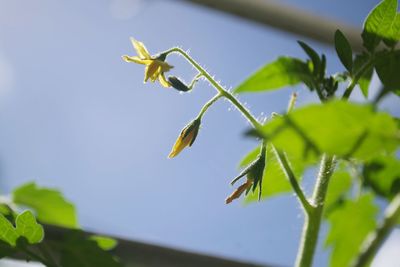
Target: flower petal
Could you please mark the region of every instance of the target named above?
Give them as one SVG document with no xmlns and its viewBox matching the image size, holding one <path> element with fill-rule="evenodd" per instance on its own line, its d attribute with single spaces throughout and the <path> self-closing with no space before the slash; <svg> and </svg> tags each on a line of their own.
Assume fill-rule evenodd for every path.
<svg viewBox="0 0 400 267">
<path fill-rule="evenodd" d="M 171 85 L 167 79 L 166 80 L 165 76 L 163 72 L 158 76 L 159 80 L 159 81 L 162 86 L 167 88 L 171 86 Z"/>
<path fill-rule="evenodd" d="M 158 77 L 161 73 L 161 67 L 159 66 L 158 65 L 157 69 L 150 78 L 151 82 L 155 82 L 158 78 Z"/>
<path fill-rule="evenodd" d="M 168 72 L 171 68 L 172 70 L 173 66 L 168 64 L 167 62 L 161 61 L 160 60 L 156 60 L 161 67 L 162 68 L 162 72 Z"/>
<path fill-rule="evenodd" d="M 144 81 L 146 82 L 149 78 L 153 77 L 153 76 L 157 71 L 159 69 L 159 65 L 157 64 L 153 61 L 148 65 L 146 66 L 145 71 L 145 77 Z"/>
<path fill-rule="evenodd" d="M 133 46 L 140 58 L 145 59 L 150 59 L 151 57 L 149 53 L 143 43 L 134 39 L 135 38 L 130 38 L 131 41 Z"/>
<path fill-rule="evenodd" d="M 129 62 L 133 62 L 135 63 L 147 65 L 151 63 L 152 61 L 153 60 L 143 59 L 142 59 L 136 56 L 128 56 L 126 55 L 122 56 L 122 58 L 124 61 L 131 63 Z"/>
</svg>

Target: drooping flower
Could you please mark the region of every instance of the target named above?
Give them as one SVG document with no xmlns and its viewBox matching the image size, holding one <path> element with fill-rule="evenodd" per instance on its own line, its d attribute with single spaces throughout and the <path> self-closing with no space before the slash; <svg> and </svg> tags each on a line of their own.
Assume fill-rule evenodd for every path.
<svg viewBox="0 0 400 267">
<path fill-rule="evenodd" d="M 132 62 L 140 64 L 146 65 L 145 69 L 145 73 L 144 82 L 146 82 L 150 79 L 151 82 L 155 82 L 158 79 L 161 85 L 165 87 L 170 87 L 171 85 L 169 81 L 166 78 L 164 73 L 168 71 L 174 67 L 165 62 L 166 54 L 162 54 L 155 56 L 151 56 L 146 48 L 143 43 L 131 38 L 132 44 L 137 53 L 137 56 L 131 56 L 125 55 L 121 57 L 127 62 Z"/>
<path fill-rule="evenodd" d="M 241 185 L 230 195 L 226 198 L 225 203 L 228 204 L 234 200 L 240 197 L 243 193 L 247 194 L 251 190 L 254 192 L 257 186 L 259 187 L 259 191 L 258 198 L 260 201 L 262 192 L 262 181 L 265 167 L 266 151 L 265 147 L 262 147 L 259 155 L 256 160 L 249 164 L 237 177 L 232 180 L 231 185 L 233 185 L 240 179 L 246 175 L 246 181 Z"/>
<path fill-rule="evenodd" d="M 192 145 L 196 138 L 200 127 L 201 122 L 199 118 L 197 118 L 190 123 L 182 130 L 173 147 L 169 155 L 167 157 L 172 158 L 178 155 L 184 148 L 188 146 L 190 147 Z"/>
</svg>

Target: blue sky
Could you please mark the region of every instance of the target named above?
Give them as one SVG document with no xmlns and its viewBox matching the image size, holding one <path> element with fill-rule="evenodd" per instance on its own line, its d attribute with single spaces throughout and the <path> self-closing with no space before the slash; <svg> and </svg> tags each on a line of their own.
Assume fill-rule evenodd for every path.
<svg viewBox="0 0 400 267">
<path fill-rule="evenodd" d="M 198 112 L 201 107 L 214 93 L 212 88 L 204 82 L 199 83 L 191 94 L 181 94 L 154 84 L 143 84 L 143 67 L 121 61 L 121 54 L 134 54 L 129 39 L 130 35 L 145 43 L 150 52 L 155 53 L 177 45 L 187 50 L 228 88 L 234 87 L 254 70 L 280 55 L 305 57 L 295 41 L 302 38 L 178 1 L 145 0 L 55 1 L 50 0 L 12 1 L 0 0 L 0 140 L 0 190 L 4 193 L 25 182 L 35 180 L 40 185 L 60 188 L 68 198 L 76 204 L 81 224 L 86 229 L 164 245 L 239 259 L 290 266 L 294 261 L 303 220 L 301 210 L 293 196 L 287 195 L 246 206 L 238 203 L 226 206 L 223 199 L 232 191 L 228 181 L 237 174 L 237 165 L 242 156 L 257 144 L 242 137 L 248 123 L 226 102 L 222 101 L 213 106 L 205 116 L 201 130 L 194 146 L 171 161 L 167 156 L 179 132 Z M 286 3 L 360 27 L 366 14 L 378 1 L 367 0 L 303 1 L 285 0 Z M 314 100 L 302 85 L 266 94 L 244 95 L 240 97 L 257 116 L 285 109 L 289 95 L 293 91 L 299 92 L 299 104 Z M 171 57 L 171 62 L 175 67 L 171 73 L 190 81 L 195 72 L 181 57 Z M 334 72 L 342 69 L 330 47 L 307 40 L 313 47 L 327 55 L 329 71 Z M 397 100 L 387 99 L 384 108 L 399 114 Z M 316 266 L 325 265 L 328 254 L 321 249 L 316 258 Z M 305 177 L 306 186 L 313 183 L 313 177 Z"/>
</svg>

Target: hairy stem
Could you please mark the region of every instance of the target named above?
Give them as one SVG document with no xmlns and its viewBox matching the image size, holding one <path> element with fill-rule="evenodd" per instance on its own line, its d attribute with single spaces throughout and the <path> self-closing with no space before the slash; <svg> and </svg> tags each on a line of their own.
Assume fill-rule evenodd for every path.
<svg viewBox="0 0 400 267">
<path fill-rule="evenodd" d="M 175 47 L 163 53 L 168 54 L 174 52 L 181 54 L 189 63 L 199 71 L 199 74 L 195 77 L 205 77 L 214 87 L 219 93 L 215 96 L 204 105 L 198 116 L 200 118 L 210 105 L 211 105 L 220 97 L 222 96 L 228 99 L 242 114 L 253 126 L 256 129 L 260 128 L 261 124 L 257 121 L 247 108 L 241 104 L 239 100 L 233 95 L 225 89 L 203 68 L 184 51 L 182 49 Z M 299 185 L 291 168 L 288 160 L 284 154 L 276 151 L 277 157 L 281 163 L 281 167 L 288 178 L 292 186 L 294 191 L 299 199 L 306 212 L 309 212 L 311 208 L 311 204 L 307 200 L 300 186 Z M 297 94 L 292 94 L 291 100 L 290 100 L 288 108 L 288 112 L 293 109 L 297 96 Z"/>
<path fill-rule="evenodd" d="M 311 213 L 313 208 L 309 201 L 307 199 L 296 178 L 294 173 L 284 152 L 280 151 L 278 151 L 273 145 L 272 148 L 280 164 L 294 191 L 298 197 L 299 200 L 307 215 Z"/>
<path fill-rule="evenodd" d="M 244 116 L 255 128 L 259 128 L 261 126 L 260 124 L 254 117 L 247 108 L 242 105 L 233 95 L 222 87 L 218 82 L 213 79 L 211 75 L 194 60 L 184 51 L 181 49 L 177 47 L 175 47 L 165 52 L 163 52 L 167 54 L 175 52 L 180 54 L 207 79 L 219 93 L 230 101 Z"/>
<path fill-rule="evenodd" d="M 191 82 L 188 87 L 189 89 L 193 89 L 194 86 L 199 80 L 203 75 L 204 74 L 200 73 L 196 75 Z"/>
<path fill-rule="evenodd" d="M 217 101 L 221 96 L 222 98 L 222 94 L 219 93 L 217 94 L 207 102 L 204 105 L 200 111 L 197 117 L 197 118 L 201 119 L 204 114 L 213 103 Z"/>
<path fill-rule="evenodd" d="M 356 267 L 368 266 L 371 261 L 378 250 L 392 230 L 399 222 L 400 216 L 400 194 L 397 195 L 392 201 L 389 206 L 386 210 L 384 219 L 380 226 L 371 234 L 367 238 L 364 243 L 362 247 L 361 252 L 351 266 Z"/>
<path fill-rule="evenodd" d="M 299 249 L 296 261 L 296 267 L 308 267 L 312 266 L 313 258 L 315 251 L 318 239 L 319 231 L 321 223 L 324 205 L 325 200 L 328 188 L 329 182 L 335 167 L 335 161 L 334 157 L 323 155 L 321 161 L 320 168 L 314 189 L 313 195 L 311 201 L 311 207 L 310 212 L 306 214 L 304 226 Z"/>
</svg>

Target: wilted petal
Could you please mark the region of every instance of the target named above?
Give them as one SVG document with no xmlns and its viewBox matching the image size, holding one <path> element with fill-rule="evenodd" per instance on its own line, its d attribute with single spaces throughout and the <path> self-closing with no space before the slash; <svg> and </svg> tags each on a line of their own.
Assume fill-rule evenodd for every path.
<svg viewBox="0 0 400 267">
<path fill-rule="evenodd" d="M 231 195 L 226 198 L 225 203 L 228 204 L 232 202 L 234 200 L 240 197 L 246 190 L 252 186 L 253 182 L 254 181 L 248 180 L 244 183 L 245 184 L 240 185 Z"/>
</svg>

